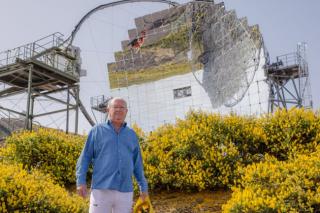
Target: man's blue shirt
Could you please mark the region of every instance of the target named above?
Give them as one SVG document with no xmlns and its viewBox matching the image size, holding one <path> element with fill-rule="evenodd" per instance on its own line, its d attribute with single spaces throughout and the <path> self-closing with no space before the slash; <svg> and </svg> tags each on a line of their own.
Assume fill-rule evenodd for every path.
<svg viewBox="0 0 320 213">
<path fill-rule="evenodd" d="M 94 189 L 106 189 L 117 190 L 121 192 L 133 192 L 132 175 L 134 175 L 139 185 L 141 192 L 145 192 L 149 189 L 144 175 L 142 158 L 137 136 L 135 132 L 124 124 L 120 129 L 118 133 L 115 130 L 110 120 L 106 123 L 97 125 L 93 127 L 89 134 L 84 148 L 78 160 L 76 168 L 77 185 L 86 184 L 86 177 L 89 166 L 92 162 L 93 166 L 92 185 L 90 186 Z"/>
</svg>

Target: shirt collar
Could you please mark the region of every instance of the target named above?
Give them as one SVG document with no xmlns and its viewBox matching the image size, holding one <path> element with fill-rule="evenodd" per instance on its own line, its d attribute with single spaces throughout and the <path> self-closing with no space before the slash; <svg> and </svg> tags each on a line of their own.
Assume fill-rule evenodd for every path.
<svg viewBox="0 0 320 213">
<path fill-rule="evenodd" d="M 112 124 L 111 120 L 108 119 L 107 123 L 110 127 L 114 128 L 113 124 Z M 125 128 L 127 125 L 127 124 L 125 121 L 121 126 L 121 128 Z"/>
</svg>

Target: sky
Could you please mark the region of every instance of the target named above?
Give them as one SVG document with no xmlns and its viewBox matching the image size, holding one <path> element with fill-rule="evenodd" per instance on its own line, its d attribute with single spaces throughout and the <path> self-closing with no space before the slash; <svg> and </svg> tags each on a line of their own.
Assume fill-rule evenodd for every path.
<svg viewBox="0 0 320 213">
<path fill-rule="evenodd" d="M 309 68 L 314 109 L 320 109 L 320 82 L 320 60 L 319 56 L 320 48 L 320 27 L 319 23 L 320 17 L 320 0 L 225 0 L 225 6 L 227 10 L 235 10 L 238 17 L 247 17 L 250 25 L 258 24 L 271 59 L 271 63 L 278 56 L 296 51 L 297 43 L 302 42 L 307 42 L 307 57 Z M 134 27 L 134 18 L 156 11 L 168 8 L 168 6 L 160 3 L 135 3 L 103 10 L 93 15 L 85 22 L 74 40 L 74 45 L 80 46 L 83 63 L 82 67 L 87 70 L 88 76 L 81 79 L 81 99 L 89 105 L 90 97 L 100 95 L 107 95 L 107 88 L 106 63 L 113 61 L 113 52 L 121 50 L 120 41 L 128 39 L 127 30 Z M 79 20 L 90 10 L 99 5 L 112 2 L 105 0 L 0 0 L 0 24 L 1 28 L 0 39 L 0 51 L 4 51 L 33 41 L 55 32 L 60 32 L 68 37 Z M 178 0 L 179 3 L 185 3 L 185 0 Z"/>
</svg>

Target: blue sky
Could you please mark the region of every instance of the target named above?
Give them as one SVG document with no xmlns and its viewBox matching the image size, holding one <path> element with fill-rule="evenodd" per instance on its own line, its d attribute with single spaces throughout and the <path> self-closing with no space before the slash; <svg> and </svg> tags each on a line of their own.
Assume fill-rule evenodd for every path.
<svg viewBox="0 0 320 213">
<path fill-rule="evenodd" d="M 320 97 L 318 92 L 320 88 L 320 59 L 319 55 L 320 49 L 320 12 L 320 0 L 225 0 L 226 10 L 236 10 L 238 17 L 247 17 L 250 25 L 258 24 L 268 50 L 272 60 L 277 56 L 295 51 L 297 43 L 303 41 L 308 43 L 307 56 L 311 81 L 311 88 L 315 110 L 320 108 Z M 0 51 L 10 49 L 33 41 L 55 32 L 61 32 L 67 37 L 71 32 L 75 25 L 86 12 L 99 5 L 110 2 L 105 0 L 0 0 L 0 24 L 1 28 L 0 39 Z M 88 97 L 101 94 L 105 94 L 106 62 L 113 60 L 113 52 L 121 49 L 119 41 L 127 39 L 127 30 L 134 27 L 133 18 L 146 14 L 146 11 L 157 11 L 168 7 L 158 3 L 139 3 L 107 9 L 93 16 L 83 25 L 76 38 L 74 43 L 82 48 L 83 65 L 90 75 L 83 79 L 84 88 L 82 92 L 84 97 Z M 180 4 L 187 1 L 179 0 Z"/>
</svg>

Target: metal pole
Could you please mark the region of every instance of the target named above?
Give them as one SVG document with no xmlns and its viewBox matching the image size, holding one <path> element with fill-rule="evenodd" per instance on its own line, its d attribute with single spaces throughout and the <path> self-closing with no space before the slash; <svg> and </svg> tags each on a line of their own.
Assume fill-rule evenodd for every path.
<svg viewBox="0 0 320 213">
<path fill-rule="evenodd" d="M 58 102 L 65 105 L 68 105 L 68 104 L 68 103 L 59 99 L 52 97 L 48 95 L 43 94 L 38 92 L 34 92 L 32 93 L 36 95 L 33 96 L 39 97 L 37 96 L 42 96 L 54 101 Z M 69 104 L 70 105 L 72 106 L 74 105 Z"/>
<path fill-rule="evenodd" d="M 33 57 L 35 54 L 35 43 L 36 42 L 32 43 L 32 51 L 31 56 Z"/>
<path fill-rule="evenodd" d="M 284 106 L 284 102 L 279 91 L 279 89 L 278 80 L 275 84 L 275 86 L 277 97 L 278 106 L 280 106 L 280 100 L 282 104 L 282 106 Z"/>
<path fill-rule="evenodd" d="M 295 91 L 297 95 L 296 99 L 298 104 L 298 107 L 301 108 L 302 107 L 301 102 L 302 97 L 300 96 L 300 92 L 298 90 L 294 79 L 292 77 L 291 80 L 294 87 Z M 298 80 L 300 83 L 300 78 Z"/>
<path fill-rule="evenodd" d="M 30 114 L 29 125 L 31 131 L 33 127 L 33 115 L 34 103 L 34 99 L 35 99 L 32 95 L 31 99 Z"/>
<path fill-rule="evenodd" d="M 69 109 L 70 95 L 70 89 L 68 86 L 67 95 L 67 111 L 66 126 L 66 132 L 68 135 L 69 129 Z"/>
<path fill-rule="evenodd" d="M 79 85 L 77 85 L 76 90 L 76 110 L 75 125 L 75 134 L 79 133 L 78 132 L 78 124 L 79 108 L 79 89 L 80 89 Z"/>
<path fill-rule="evenodd" d="M 279 89 L 281 90 L 278 92 L 281 92 L 281 95 L 283 100 L 283 104 L 284 108 L 288 109 L 287 104 L 287 99 L 284 92 L 283 87 L 287 86 L 285 85 L 287 84 L 282 84 L 284 85 L 281 85 Z"/>
<path fill-rule="evenodd" d="M 28 96 L 27 100 L 26 115 L 25 125 L 26 129 L 30 129 L 29 123 L 30 113 L 30 106 L 31 98 L 32 82 L 32 75 L 33 67 L 31 64 L 29 67 L 28 84 L 28 91 L 27 89 Z"/>
<path fill-rule="evenodd" d="M 273 101 L 274 95 L 273 88 L 272 79 L 271 81 L 269 75 L 267 81 L 268 82 L 269 90 L 268 105 L 268 113 L 273 113 Z"/>
<path fill-rule="evenodd" d="M 2 109 L 12 113 L 14 113 L 21 116 L 26 116 L 26 114 L 21 112 L 16 111 L 11 109 L 0 106 L 0 109 Z"/>
<path fill-rule="evenodd" d="M 37 114 L 32 117 L 39 117 L 52 114 L 59 113 L 67 111 L 68 110 L 64 108 L 62 109 L 61 109 L 53 111 L 40 114 Z M 73 108 L 69 108 L 72 109 L 77 109 L 75 107 L 71 107 Z"/>
</svg>

